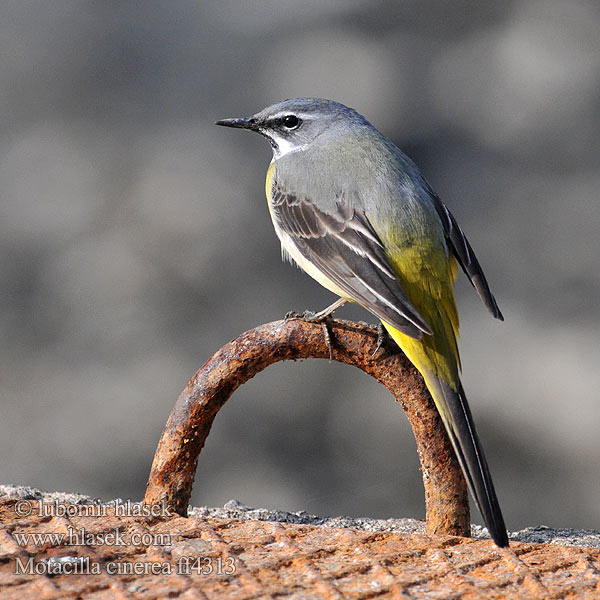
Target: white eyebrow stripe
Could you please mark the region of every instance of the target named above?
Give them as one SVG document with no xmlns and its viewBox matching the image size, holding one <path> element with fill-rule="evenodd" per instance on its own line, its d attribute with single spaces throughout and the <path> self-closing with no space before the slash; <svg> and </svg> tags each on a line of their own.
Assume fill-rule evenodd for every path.
<svg viewBox="0 0 600 600">
<path fill-rule="evenodd" d="M 288 111 L 282 111 L 273 115 L 269 116 L 269 120 L 272 120 L 279 119 L 285 116 L 293 114 L 294 115 L 300 118 L 305 119 L 310 118 L 308 114 L 306 113 L 290 110 L 286 110 Z"/>
</svg>

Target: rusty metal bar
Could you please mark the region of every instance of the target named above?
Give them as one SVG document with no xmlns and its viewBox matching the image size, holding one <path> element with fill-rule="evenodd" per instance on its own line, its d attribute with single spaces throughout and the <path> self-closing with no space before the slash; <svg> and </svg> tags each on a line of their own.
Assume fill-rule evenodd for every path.
<svg viewBox="0 0 600 600">
<path fill-rule="evenodd" d="M 217 412 L 238 387 L 270 365 L 278 361 L 305 358 L 330 358 L 330 353 L 321 324 L 292 319 L 268 323 L 248 331 L 224 346 L 197 371 L 179 397 L 170 415 L 160 440 L 150 472 L 144 503 L 150 505 L 164 503 L 177 513 L 186 517 L 199 455 Z M 439 415 L 420 375 L 406 357 L 391 342 L 373 358 L 377 342 L 377 331 L 368 325 L 330 318 L 328 322 L 333 349 L 333 359 L 359 368 L 376 379 L 390 391 L 401 405 L 412 427 L 421 464 L 425 492 L 427 533 L 470 536 L 470 515 L 466 484 Z"/>
</svg>

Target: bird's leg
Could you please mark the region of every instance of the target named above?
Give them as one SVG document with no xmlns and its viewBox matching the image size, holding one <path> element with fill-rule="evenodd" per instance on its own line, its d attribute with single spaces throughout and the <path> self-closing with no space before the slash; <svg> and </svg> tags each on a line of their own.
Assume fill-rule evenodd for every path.
<svg viewBox="0 0 600 600">
<path fill-rule="evenodd" d="M 383 326 L 384 325 L 379 321 L 377 328 L 377 345 L 375 349 L 371 355 L 371 358 L 375 357 L 378 352 L 389 338 L 389 335 L 387 331 Z"/>
<path fill-rule="evenodd" d="M 347 299 L 340 298 L 324 309 L 318 312 L 305 311 L 303 315 L 303 320 L 310 322 L 323 322 L 338 309 L 347 303 Z"/>
<path fill-rule="evenodd" d="M 346 299 L 340 298 L 324 309 L 318 312 L 309 311 L 307 310 L 302 313 L 300 313 L 293 311 L 288 312 L 285 316 L 285 320 L 296 319 L 303 320 L 307 322 L 315 323 L 319 323 L 325 320 L 339 308 L 348 302 Z"/>
<path fill-rule="evenodd" d="M 333 360 L 333 348 L 330 331 L 326 321 L 333 312 L 348 302 L 346 299 L 340 298 L 324 309 L 318 312 L 306 311 L 301 314 L 290 312 L 286 314 L 285 319 L 298 319 L 313 323 L 320 323 L 322 327 L 326 344 L 329 350 L 330 361 Z"/>
</svg>

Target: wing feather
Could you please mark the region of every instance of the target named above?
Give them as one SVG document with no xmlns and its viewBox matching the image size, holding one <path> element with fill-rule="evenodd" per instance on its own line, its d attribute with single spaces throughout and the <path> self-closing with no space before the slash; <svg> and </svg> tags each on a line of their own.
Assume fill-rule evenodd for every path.
<svg viewBox="0 0 600 600">
<path fill-rule="evenodd" d="M 431 328 L 407 297 L 386 257 L 384 247 L 364 213 L 356 209 L 341 194 L 336 200 L 334 209 L 327 212 L 319 208 L 308 198 L 301 198 L 285 192 L 274 185 L 271 196 L 271 209 L 277 227 L 295 246 L 302 256 L 332 281 L 352 299 L 407 335 L 419 340 L 424 334 L 432 334 Z"/>
<path fill-rule="evenodd" d="M 504 320 L 503 316 L 493 295 L 488 284 L 482 269 L 472 248 L 468 240 L 459 226 L 455 218 L 449 210 L 437 196 L 432 193 L 432 197 L 437 212 L 442 222 L 446 236 L 449 241 L 457 260 L 490 313 L 496 318 L 500 320 Z"/>
</svg>

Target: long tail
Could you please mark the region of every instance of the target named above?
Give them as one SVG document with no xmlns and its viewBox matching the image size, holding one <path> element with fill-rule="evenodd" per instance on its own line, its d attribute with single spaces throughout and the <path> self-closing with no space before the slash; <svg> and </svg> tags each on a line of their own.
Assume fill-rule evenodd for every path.
<svg viewBox="0 0 600 600">
<path fill-rule="evenodd" d="M 501 547 L 508 547 L 507 532 L 488 466 L 458 374 L 458 366 L 455 361 L 442 360 L 454 354 L 447 348 L 440 353 L 440 337 L 426 336 L 421 340 L 412 339 L 384 323 L 390 334 L 421 373 L 433 398 L 449 436 L 466 479 L 467 483 L 490 534 L 495 543 Z M 444 368 L 440 368 L 440 358 L 444 364 Z M 436 368 L 439 374 L 434 374 L 432 367 Z M 452 381 L 453 385 L 444 380 Z"/>
<path fill-rule="evenodd" d="M 426 377 L 426 382 L 441 416 L 466 479 L 467 483 L 490 534 L 495 543 L 502 548 L 508 546 L 508 540 L 506 528 L 489 469 L 462 386 L 459 381 L 458 391 L 454 391 L 451 386 L 438 377 Z"/>
</svg>

